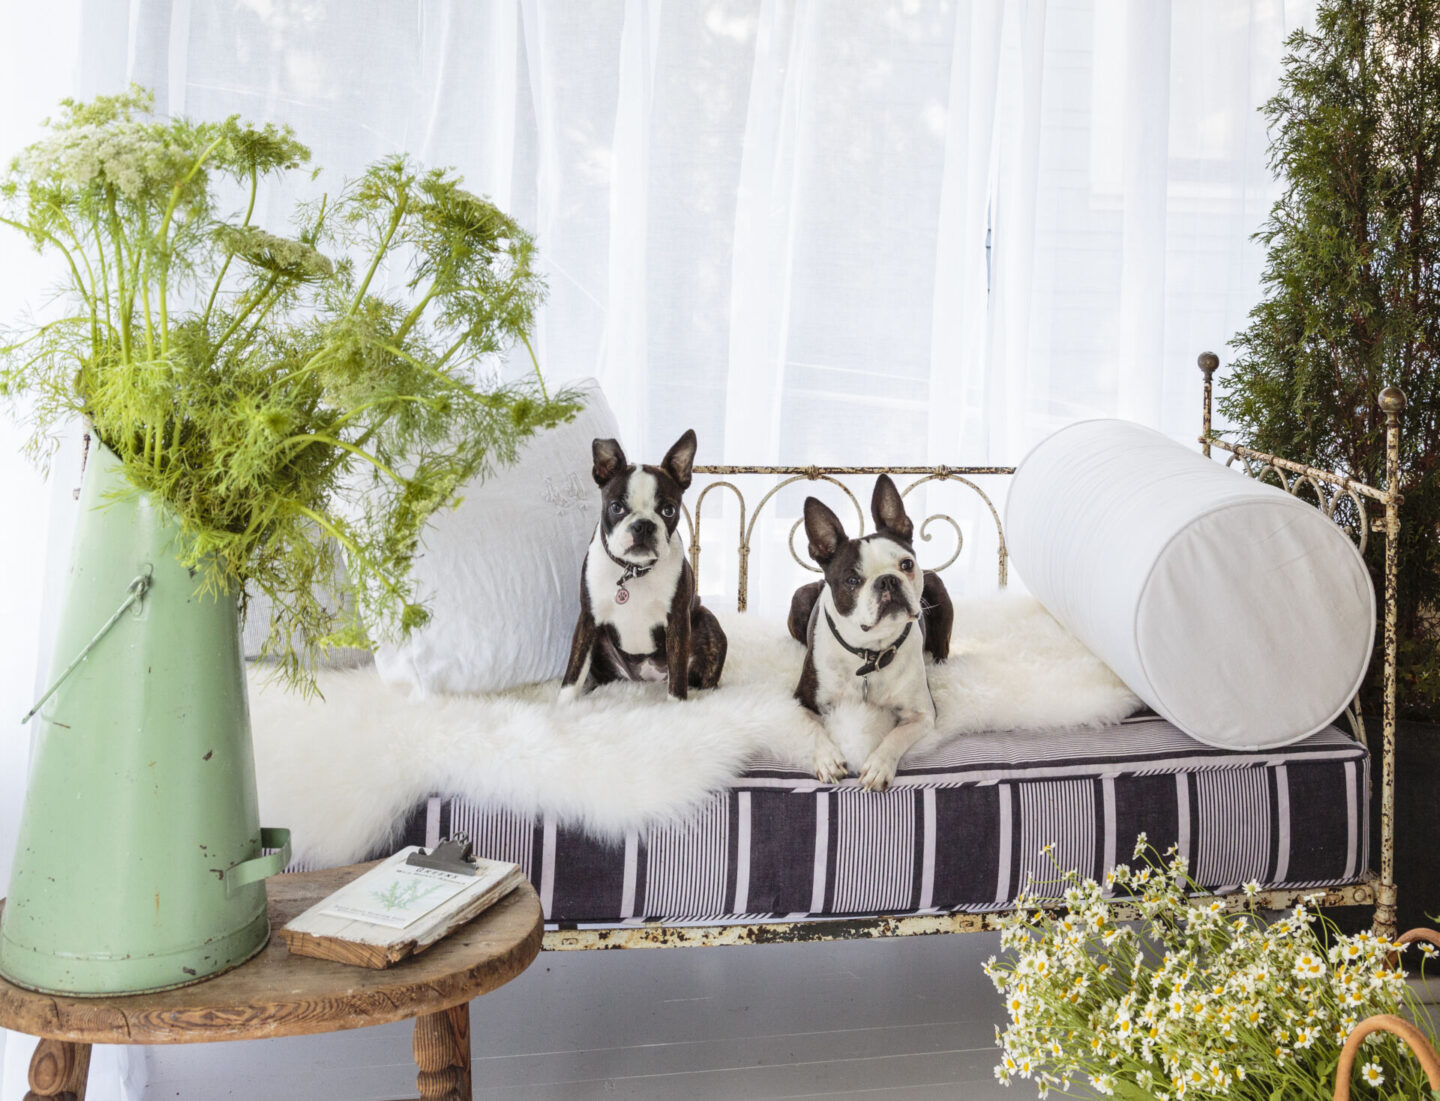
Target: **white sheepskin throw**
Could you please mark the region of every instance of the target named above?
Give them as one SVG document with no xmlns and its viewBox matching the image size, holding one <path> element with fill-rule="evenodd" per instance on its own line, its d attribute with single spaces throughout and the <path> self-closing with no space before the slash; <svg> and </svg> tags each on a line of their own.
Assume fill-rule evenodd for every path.
<svg viewBox="0 0 1440 1101">
<path fill-rule="evenodd" d="M 607 838 L 680 821 L 736 779 L 754 757 L 808 769 L 807 719 L 792 696 L 805 651 L 778 622 L 752 614 L 718 612 L 730 646 L 720 688 L 673 701 L 662 684 L 611 684 L 566 707 L 557 703 L 558 682 L 552 681 L 496 694 L 419 698 L 383 683 L 373 668 L 320 672 L 321 699 L 290 693 L 259 667 L 251 672 L 251 710 L 263 822 L 292 828 L 295 858 L 313 866 L 347 864 L 386 844 L 412 807 L 432 794 L 459 795 L 528 816 L 549 813 L 559 822 Z M 945 739 L 980 731 L 1085 727 L 1118 722 L 1139 705 L 1120 680 L 1029 596 L 1002 595 L 957 602 L 951 658 L 929 670 L 938 713 L 937 734 L 913 748 L 901 767 Z M 885 718 L 865 709 L 834 715 L 830 730 L 855 771 L 887 729 Z"/>
</svg>

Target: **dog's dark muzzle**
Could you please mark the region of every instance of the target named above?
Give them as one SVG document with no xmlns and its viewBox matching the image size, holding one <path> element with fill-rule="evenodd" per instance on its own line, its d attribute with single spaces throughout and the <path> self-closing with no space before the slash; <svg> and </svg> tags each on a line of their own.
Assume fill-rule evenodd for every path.
<svg viewBox="0 0 1440 1101">
<path fill-rule="evenodd" d="M 646 519 L 633 521 L 630 528 L 631 549 L 654 550 L 656 543 L 657 526 L 653 521 Z"/>
<path fill-rule="evenodd" d="M 910 614 L 910 603 L 902 579 L 895 574 L 884 574 L 875 580 L 874 585 L 878 615 L 884 616 L 896 613 Z"/>
<path fill-rule="evenodd" d="M 876 592 L 884 598 L 895 599 L 903 599 L 903 592 L 900 579 L 896 574 L 885 574 L 876 579 L 874 585 Z"/>
</svg>

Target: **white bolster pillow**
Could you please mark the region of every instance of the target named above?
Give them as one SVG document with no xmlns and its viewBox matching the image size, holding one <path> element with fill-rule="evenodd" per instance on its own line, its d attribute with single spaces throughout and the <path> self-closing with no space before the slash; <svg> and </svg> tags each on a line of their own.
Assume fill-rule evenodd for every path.
<svg viewBox="0 0 1440 1101">
<path fill-rule="evenodd" d="M 1361 556 L 1349 537 L 1312 505 L 1203 456 L 1151 429 L 1120 420 L 1093 420 L 1064 427 L 1034 448 L 1014 473 L 1006 507 L 1005 532 L 1017 573 L 1053 616 L 1114 670 L 1155 711 L 1201 743 L 1249 750 L 1286 745 L 1324 728 L 1342 712 L 1360 685 L 1370 657 L 1375 627 L 1375 595 Z"/>
</svg>

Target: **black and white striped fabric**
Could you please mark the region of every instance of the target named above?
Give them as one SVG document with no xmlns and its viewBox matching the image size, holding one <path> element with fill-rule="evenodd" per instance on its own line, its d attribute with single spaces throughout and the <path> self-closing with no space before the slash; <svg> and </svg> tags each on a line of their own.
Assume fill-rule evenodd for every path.
<svg viewBox="0 0 1440 1101">
<path fill-rule="evenodd" d="M 835 787 L 772 762 L 758 761 L 733 789 L 717 794 L 691 821 L 605 843 L 546 818 L 536 821 L 478 806 L 461 796 L 435 796 L 416 809 L 405 828 L 405 844 L 429 844 L 463 830 L 483 856 L 519 863 L 535 885 L 551 922 L 718 921 L 1003 909 L 1024 891 L 1043 895 L 1056 870 L 1041 848 L 1052 843 L 1056 862 L 1099 879 L 1115 864 L 1128 861 L 1141 831 L 1162 851 L 1173 844 L 1189 858 L 1195 880 L 1210 888 L 1234 887 L 1254 879 L 1267 888 L 1350 883 L 1362 877 L 1369 863 L 1369 759 L 1365 749 L 1333 726 L 1294 746 L 1244 753 L 1199 745 L 1159 718 L 1140 718 L 1100 730 L 966 736 L 905 762 L 894 787 L 881 795 L 860 790 L 853 779 Z"/>
</svg>

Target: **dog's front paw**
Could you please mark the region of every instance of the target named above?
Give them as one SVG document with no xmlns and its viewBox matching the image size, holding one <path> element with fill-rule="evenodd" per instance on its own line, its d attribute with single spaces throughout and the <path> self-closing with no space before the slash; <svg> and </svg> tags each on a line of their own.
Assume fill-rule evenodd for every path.
<svg viewBox="0 0 1440 1101">
<path fill-rule="evenodd" d="M 866 758 L 859 774 L 860 785 L 870 791 L 881 792 L 887 790 L 895 777 L 898 763 L 889 753 L 878 748 Z"/>
<path fill-rule="evenodd" d="M 583 685 L 578 682 L 576 683 L 562 686 L 557 698 L 557 702 L 562 705 L 568 705 L 580 699 L 583 693 Z"/>
<path fill-rule="evenodd" d="M 845 757 L 827 736 L 817 738 L 813 763 L 813 773 L 821 782 L 833 784 L 840 782 L 848 775 L 848 767 Z"/>
</svg>

